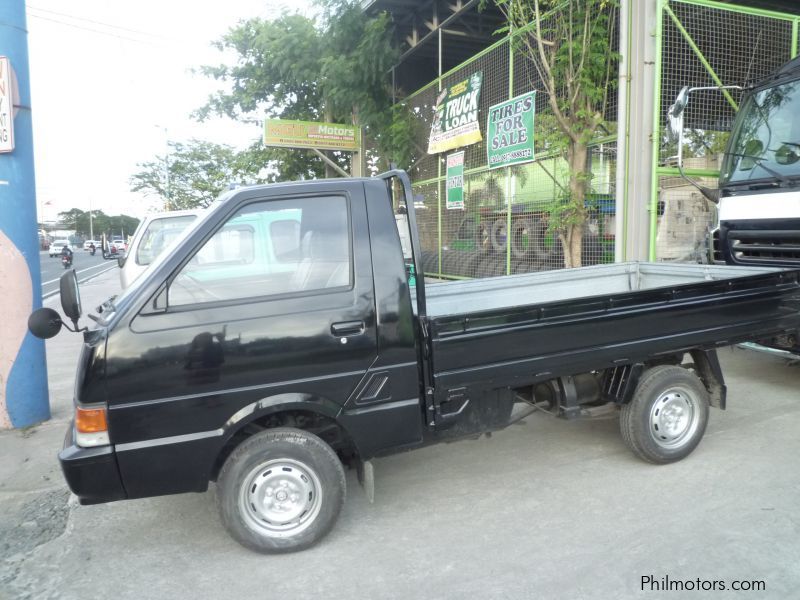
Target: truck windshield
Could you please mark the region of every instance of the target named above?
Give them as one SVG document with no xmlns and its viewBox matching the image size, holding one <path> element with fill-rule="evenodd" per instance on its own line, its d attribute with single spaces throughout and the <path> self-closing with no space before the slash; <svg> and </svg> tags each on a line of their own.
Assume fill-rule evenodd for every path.
<svg viewBox="0 0 800 600">
<path fill-rule="evenodd" d="M 758 91 L 749 96 L 740 110 L 733 128 L 732 137 L 725 155 L 720 176 L 721 185 L 768 179 L 776 179 L 785 183 L 800 176 L 800 81 L 793 81 Z"/>
</svg>

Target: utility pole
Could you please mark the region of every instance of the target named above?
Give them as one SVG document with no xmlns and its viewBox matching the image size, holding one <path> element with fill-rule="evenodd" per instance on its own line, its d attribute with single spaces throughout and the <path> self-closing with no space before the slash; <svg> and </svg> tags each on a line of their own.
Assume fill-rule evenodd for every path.
<svg viewBox="0 0 800 600">
<path fill-rule="evenodd" d="M 156 128 L 163 129 L 165 141 L 164 172 L 165 170 L 165 198 L 164 211 L 169 211 L 171 203 L 170 192 L 169 156 L 170 149 L 169 148 L 169 142 L 168 129 L 166 126 L 162 127 L 159 125 L 155 125 Z"/>
<path fill-rule="evenodd" d="M 169 211 L 171 202 L 170 193 L 170 183 L 169 160 L 169 146 L 168 131 L 166 127 L 164 128 L 165 138 L 165 166 L 166 188 L 166 205 L 165 207 L 166 211 Z"/>
<path fill-rule="evenodd" d="M 34 337 L 27 331 L 27 319 L 30 313 L 42 305 L 36 206 L 30 88 L 28 65 L 27 35 L 24 0 L 1 0 L 0 5 L 0 111 L 0 258 L 0 278 L 3 288 L 3 316 L 0 320 L 0 429 L 25 427 L 50 418 L 47 383 L 46 360 L 44 341 Z"/>
<path fill-rule="evenodd" d="M 89 209 L 90 231 L 90 240 L 94 240 L 93 229 L 93 222 L 92 201 L 90 196 L 89 199 Z"/>
</svg>

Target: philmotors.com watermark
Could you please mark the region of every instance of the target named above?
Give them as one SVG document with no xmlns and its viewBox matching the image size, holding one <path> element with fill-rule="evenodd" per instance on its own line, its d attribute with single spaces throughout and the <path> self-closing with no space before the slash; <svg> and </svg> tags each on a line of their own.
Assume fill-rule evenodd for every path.
<svg viewBox="0 0 800 600">
<path fill-rule="evenodd" d="M 734 580 L 730 581 L 721 579 L 674 579 L 666 575 L 659 577 L 652 575 L 642 575 L 640 586 L 641 591 L 678 591 L 682 592 L 703 591 L 766 591 L 766 582 L 762 580 Z"/>
</svg>

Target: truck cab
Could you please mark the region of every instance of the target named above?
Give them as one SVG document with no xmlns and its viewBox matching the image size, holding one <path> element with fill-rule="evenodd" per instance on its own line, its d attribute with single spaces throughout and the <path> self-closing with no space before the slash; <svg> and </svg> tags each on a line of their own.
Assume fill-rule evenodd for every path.
<svg viewBox="0 0 800 600">
<path fill-rule="evenodd" d="M 792 60 L 765 79 L 745 88 L 742 101 L 735 118 L 721 166 L 718 190 L 701 189 L 705 196 L 718 204 L 718 225 L 711 233 L 709 243 L 709 261 L 731 265 L 800 268 L 800 57 Z M 800 354 L 800 337 L 796 331 L 760 341 L 760 348 Z M 680 140 L 682 135 L 681 113 L 688 102 L 689 93 L 696 90 L 721 88 L 684 88 L 670 111 L 672 118 L 680 117 L 670 125 Z"/>
</svg>

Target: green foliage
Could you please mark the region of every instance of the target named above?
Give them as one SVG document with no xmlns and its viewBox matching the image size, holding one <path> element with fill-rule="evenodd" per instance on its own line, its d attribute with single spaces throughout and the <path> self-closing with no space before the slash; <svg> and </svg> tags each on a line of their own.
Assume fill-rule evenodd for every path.
<svg viewBox="0 0 800 600">
<path fill-rule="evenodd" d="M 536 137 L 547 153 L 562 153 L 569 165 L 569 185 L 559 208 L 551 214 L 550 226 L 559 236 L 565 248 L 566 266 L 580 266 L 582 230 L 586 220 L 585 197 L 590 188 L 591 175 L 588 146 L 596 138 L 607 133 L 612 128 L 604 124 L 609 95 L 615 89 L 618 54 L 611 50 L 612 28 L 615 24 L 616 0 L 494 0 L 509 22 L 507 30 L 518 32 L 513 39 L 516 50 L 525 54 L 533 64 L 548 104 L 547 113 L 538 115 Z"/>
<path fill-rule="evenodd" d="M 404 115 L 393 108 L 387 74 L 399 55 L 391 44 L 391 23 L 387 13 L 369 18 L 356 0 L 317 0 L 322 13 L 317 21 L 295 14 L 282 14 L 273 20 L 253 19 L 245 21 L 230 30 L 216 45 L 219 50 L 233 52 L 237 57 L 234 64 L 201 67 L 200 72 L 225 84 L 227 88 L 213 95 L 194 115 L 202 120 L 213 114 L 225 115 L 244 122 L 259 122 L 263 117 L 353 123 L 365 128 L 366 145 L 373 147 L 386 163 L 393 161 L 404 164 L 411 160 L 409 126 Z M 262 146 L 250 149 L 269 167 L 270 179 L 285 180 L 320 176 L 324 171 L 322 160 L 309 151 L 282 149 L 267 149 Z M 349 171 L 350 154 L 332 152 L 328 155 L 343 168 Z"/>
<path fill-rule="evenodd" d="M 90 212 L 75 208 L 59 213 L 59 220 L 66 228 L 75 230 L 77 235 L 88 239 L 92 233 L 97 240 L 103 232 L 108 235 L 132 235 L 139 223 L 139 219 L 126 215 L 108 216 L 101 210 L 92 210 L 93 219 L 90 228 Z"/>
<path fill-rule="evenodd" d="M 245 122 L 257 122 L 265 115 L 275 118 L 314 120 L 322 117 L 322 94 L 317 79 L 321 70 L 324 40 L 310 19 L 296 14 L 283 14 L 274 20 L 252 19 L 239 23 L 214 44 L 221 51 L 232 51 L 238 56 L 234 65 L 205 66 L 200 68 L 201 74 L 229 84 L 230 92 L 219 92 L 209 98 L 207 104 L 196 112 L 195 116 L 202 120 L 213 114 L 220 114 Z"/>
<path fill-rule="evenodd" d="M 261 168 L 265 163 L 259 161 L 260 156 L 251 150 L 237 154 L 231 147 L 198 140 L 191 140 L 187 143 L 170 142 L 169 167 L 169 191 L 167 187 L 164 156 L 151 161 L 139 163 L 140 171 L 131 177 L 132 191 L 162 198 L 171 210 L 207 207 L 233 182 L 259 183 L 266 180 L 261 175 Z"/>
</svg>

